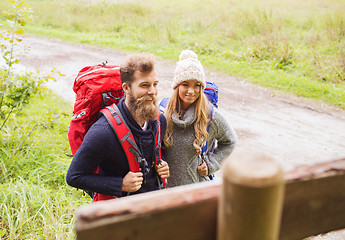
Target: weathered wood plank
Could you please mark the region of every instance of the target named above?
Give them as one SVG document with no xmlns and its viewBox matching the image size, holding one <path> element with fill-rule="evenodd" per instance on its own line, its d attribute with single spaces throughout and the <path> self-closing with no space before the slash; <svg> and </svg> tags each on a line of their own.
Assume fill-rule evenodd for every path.
<svg viewBox="0 0 345 240">
<path fill-rule="evenodd" d="M 77 211 L 76 231 L 78 240 L 99 239 L 189 239 L 216 239 L 218 199 L 221 191 L 221 182 L 215 182 L 203 183 L 163 190 L 84 206 Z M 309 236 L 338 229 L 345 228 L 345 159 L 303 167 L 285 174 L 284 178 L 286 182 L 284 202 L 281 224 L 280 239 L 284 240 L 299 239 Z"/>
<path fill-rule="evenodd" d="M 310 236 L 328 232 L 334 230 L 345 228 L 345 172 L 335 172 L 334 171 L 323 174 L 311 178 L 294 180 L 286 184 L 286 188 L 282 218 L 280 236 L 281 240 L 301 239 Z"/>
<path fill-rule="evenodd" d="M 77 235 L 77 239 L 87 240 L 100 239 L 139 239 L 181 239 L 181 236 L 186 239 L 190 240 L 215 239 L 216 235 L 217 209 L 217 204 L 220 188 L 220 182 L 216 183 L 205 183 L 173 188 L 129 197 L 101 202 L 86 206 L 80 209 L 77 213 L 77 220 L 76 225 Z"/>
</svg>

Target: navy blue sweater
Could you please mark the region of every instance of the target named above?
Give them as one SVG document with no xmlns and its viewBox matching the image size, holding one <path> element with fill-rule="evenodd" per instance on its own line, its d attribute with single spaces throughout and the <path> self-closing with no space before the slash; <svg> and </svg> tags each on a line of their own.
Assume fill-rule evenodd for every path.
<svg viewBox="0 0 345 240">
<path fill-rule="evenodd" d="M 125 196 L 128 194 L 122 191 L 122 182 L 124 177 L 130 170 L 128 162 L 123 149 L 116 135 L 104 116 L 102 116 L 93 124 L 85 136 L 83 142 L 74 157 L 68 170 L 66 178 L 67 183 L 71 186 L 82 189 L 108 195 L 119 197 Z M 133 118 L 125 104 L 123 98 L 117 105 L 125 120 L 132 132 L 135 140 L 150 167 L 155 157 L 154 153 L 157 125 L 157 121 L 150 121 L 146 130 L 144 131 Z M 153 166 L 145 177 L 146 181 L 138 191 L 132 194 L 146 192 L 158 189 L 157 174 Z M 164 136 L 166 128 L 166 120 L 163 114 L 160 115 L 161 129 L 161 139 Z M 99 166 L 100 172 L 96 174 L 91 173 Z"/>
</svg>

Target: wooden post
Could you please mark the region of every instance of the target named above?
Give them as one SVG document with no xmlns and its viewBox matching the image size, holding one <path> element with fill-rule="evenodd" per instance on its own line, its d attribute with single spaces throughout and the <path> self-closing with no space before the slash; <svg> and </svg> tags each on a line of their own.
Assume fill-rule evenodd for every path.
<svg viewBox="0 0 345 240">
<path fill-rule="evenodd" d="M 220 197 L 219 197 L 218 220 L 217 236 L 218 240 L 277 240 L 279 235 L 279 229 L 283 203 L 284 193 L 284 187 L 283 174 L 279 165 L 272 159 L 260 153 L 234 153 L 231 157 L 226 160 L 223 167 L 223 183 Z"/>
</svg>

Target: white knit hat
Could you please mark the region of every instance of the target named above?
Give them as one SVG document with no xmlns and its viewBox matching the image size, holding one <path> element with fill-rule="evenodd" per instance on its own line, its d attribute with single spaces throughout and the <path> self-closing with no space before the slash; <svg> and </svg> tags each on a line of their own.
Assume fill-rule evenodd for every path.
<svg viewBox="0 0 345 240">
<path fill-rule="evenodd" d="M 190 50 L 183 50 L 180 55 L 179 57 L 179 61 L 177 63 L 174 75 L 172 86 L 174 90 L 178 85 L 184 81 L 193 79 L 194 80 L 198 80 L 201 84 L 203 89 L 205 86 L 205 75 L 204 70 L 202 65 L 199 60 L 198 62 L 198 57 L 196 53 Z"/>
</svg>

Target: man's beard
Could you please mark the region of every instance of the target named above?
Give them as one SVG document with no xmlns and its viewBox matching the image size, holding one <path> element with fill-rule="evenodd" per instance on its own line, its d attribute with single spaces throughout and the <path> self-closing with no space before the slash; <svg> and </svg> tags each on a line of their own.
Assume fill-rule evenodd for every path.
<svg viewBox="0 0 345 240">
<path fill-rule="evenodd" d="M 140 118 L 145 120 L 146 121 L 152 121 L 157 119 L 157 114 L 158 110 L 157 103 L 157 97 L 154 95 L 146 95 L 142 97 L 138 98 L 136 98 L 131 94 L 133 93 L 129 93 L 128 98 L 129 96 L 129 105 L 128 107 L 131 113 Z M 145 101 L 147 100 L 151 100 L 152 98 L 152 102 L 149 103 Z"/>
</svg>

